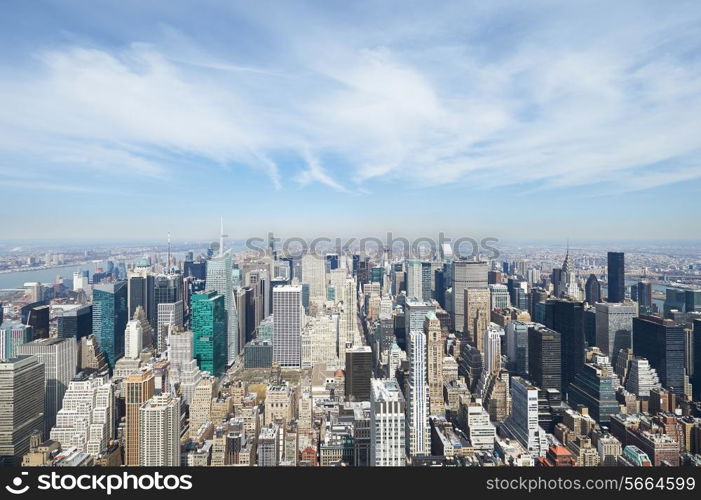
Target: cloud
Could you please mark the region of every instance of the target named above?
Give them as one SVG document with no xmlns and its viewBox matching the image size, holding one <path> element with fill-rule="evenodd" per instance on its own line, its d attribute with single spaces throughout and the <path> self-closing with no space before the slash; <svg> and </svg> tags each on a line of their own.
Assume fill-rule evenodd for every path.
<svg viewBox="0 0 701 500">
<path fill-rule="evenodd" d="M 188 19 L 182 19 L 183 31 L 166 26 L 160 39 L 155 35 L 111 45 L 70 44 L 36 49 L 37 64 L 20 69 L 0 67 L 0 154 L 18 156 L 36 167 L 166 180 L 183 174 L 181 163 L 248 176 L 246 168 L 269 179 L 272 189 L 282 190 L 290 178 L 303 187 L 315 182 L 342 193 L 366 192 L 381 184 L 417 188 L 458 184 L 473 189 L 494 189 L 506 186 L 537 186 L 539 190 L 570 189 L 604 184 L 622 189 L 644 189 L 701 177 L 698 152 L 701 147 L 701 63 L 697 31 L 701 10 L 690 3 L 674 12 L 654 7 L 617 6 L 602 16 L 602 6 L 567 8 L 505 10 L 477 4 L 423 10 L 411 4 L 390 23 L 381 23 L 374 4 L 351 25 L 340 21 L 342 15 L 322 10 L 222 12 L 270 43 L 266 50 L 245 52 L 233 46 L 227 51 L 186 34 Z M 636 23 L 621 24 L 635 7 Z M 306 163 L 302 171 L 297 170 L 299 157 Z"/>
</svg>

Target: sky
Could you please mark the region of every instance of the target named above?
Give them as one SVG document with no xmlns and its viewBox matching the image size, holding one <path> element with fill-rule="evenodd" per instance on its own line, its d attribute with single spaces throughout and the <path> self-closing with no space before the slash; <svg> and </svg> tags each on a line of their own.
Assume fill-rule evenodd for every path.
<svg viewBox="0 0 701 500">
<path fill-rule="evenodd" d="M 410 237 L 438 234 L 509 239 L 701 239 L 701 18 L 699 1 L 530 2 L 296 1 L 0 1 L 0 189 L 3 205 L 0 239 L 108 239 L 131 238 L 215 239 L 223 216 L 227 232 L 233 239 L 259 235 L 359 237 L 390 231 Z"/>
</svg>

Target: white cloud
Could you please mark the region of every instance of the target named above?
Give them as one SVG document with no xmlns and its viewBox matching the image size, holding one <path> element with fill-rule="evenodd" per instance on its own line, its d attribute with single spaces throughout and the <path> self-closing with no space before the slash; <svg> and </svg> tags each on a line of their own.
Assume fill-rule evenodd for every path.
<svg viewBox="0 0 701 500">
<path fill-rule="evenodd" d="M 483 27 L 499 15 L 479 7 L 460 32 L 459 14 L 453 8 L 379 29 L 374 22 L 352 29 L 332 25 L 322 30 L 302 21 L 277 36 L 282 37 L 281 59 L 257 66 L 239 62 L 235 53 L 221 56 L 169 28 L 162 44 L 133 43 L 125 48 L 56 47 L 39 53 L 43 72 L 1 70 L 0 153 L 27 156 L 58 169 L 72 168 L 162 179 L 172 177 L 179 156 L 206 160 L 227 169 L 244 165 L 268 177 L 273 188 L 282 189 L 288 177 L 305 186 L 316 182 L 340 192 L 366 192 L 370 181 L 400 182 L 405 186 L 435 186 L 458 183 L 479 189 L 528 184 L 548 189 L 603 183 L 630 189 L 644 189 L 701 176 L 696 156 L 701 146 L 701 65 L 695 53 L 697 36 L 687 12 L 657 17 L 654 9 L 636 19 L 636 24 L 614 32 L 604 18 L 591 20 L 588 31 L 564 17 L 529 16 L 510 33 L 507 28 L 485 35 Z M 678 164 L 672 171 L 659 166 L 675 160 Z M 298 158 L 306 163 L 301 173 L 296 168 Z"/>
</svg>

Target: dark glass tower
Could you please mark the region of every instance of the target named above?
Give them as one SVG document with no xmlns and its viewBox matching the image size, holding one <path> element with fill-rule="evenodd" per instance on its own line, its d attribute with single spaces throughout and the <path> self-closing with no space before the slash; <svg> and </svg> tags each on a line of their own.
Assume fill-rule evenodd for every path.
<svg viewBox="0 0 701 500">
<path fill-rule="evenodd" d="M 105 354 L 109 365 L 112 370 L 117 359 L 124 355 L 124 340 L 125 330 L 128 319 L 127 288 L 126 281 L 114 283 L 95 285 L 93 291 L 93 305 L 92 315 L 93 325 L 92 329 L 100 347 Z"/>
<path fill-rule="evenodd" d="M 599 281 L 594 274 L 590 274 L 585 284 L 585 290 L 586 302 L 590 305 L 601 301 L 601 286 Z"/>
<path fill-rule="evenodd" d="M 683 326 L 678 324 L 671 320 L 652 316 L 633 317 L 633 352 L 635 356 L 640 356 L 648 359 L 652 367 L 656 369 L 663 385 L 671 391 L 677 394 L 682 394 L 684 390 L 685 344 L 685 335 Z"/>
<path fill-rule="evenodd" d="M 624 255 L 622 252 L 608 252 L 608 291 L 607 302 L 623 302 L 625 295 Z"/>
<path fill-rule="evenodd" d="M 584 318 L 584 307 L 583 302 L 560 299 L 547 301 L 552 304 L 552 316 L 546 317 L 546 325 L 561 334 L 561 354 L 562 358 L 561 373 L 562 377 L 561 390 L 563 397 L 568 387 L 576 375 L 582 368 L 584 364 L 585 339 Z"/>
<path fill-rule="evenodd" d="M 562 380 L 561 371 L 561 336 L 559 332 L 544 327 L 539 325 L 529 326 L 528 337 L 528 370 L 529 374 L 535 383 L 543 390 L 554 389 L 560 392 Z"/>
</svg>

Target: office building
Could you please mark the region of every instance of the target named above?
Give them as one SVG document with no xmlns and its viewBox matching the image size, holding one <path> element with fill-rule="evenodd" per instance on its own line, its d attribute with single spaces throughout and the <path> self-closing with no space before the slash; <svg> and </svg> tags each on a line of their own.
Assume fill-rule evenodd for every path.
<svg viewBox="0 0 701 500">
<path fill-rule="evenodd" d="M 170 393 L 154 396 L 139 408 L 139 462 L 142 467 L 171 467 L 180 465 L 180 433 L 181 429 L 180 408 L 180 398 L 174 397 Z"/>
<path fill-rule="evenodd" d="M 451 319 L 456 331 L 463 332 L 465 327 L 465 302 L 464 291 L 471 288 L 486 289 L 488 285 L 488 262 L 481 261 L 454 260 L 451 265 L 450 270 L 451 279 L 450 282 L 452 290 Z"/>
<path fill-rule="evenodd" d="M 16 350 L 18 355 L 36 356 L 44 366 L 44 379 L 45 383 L 44 394 L 44 436 L 48 436 L 51 429 L 56 423 L 56 415 L 61 408 L 66 389 L 76 373 L 77 363 L 77 347 L 74 340 L 57 338 L 43 338 L 18 346 Z"/>
<path fill-rule="evenodd" d="M 94 285 L 93 290 L 92 318 L 93 322 L 92 330 L 102 351 L 105 355 L 110 368 L 114 368 L 116 360 L 124 355 L 124 335 L 128 319 L 127 290 L 126 282 L 118 282 L 116 283 L 107 283 Z"/>
<path fill-rule="evenodd" d="M 370 455 L 370 465 L 380 467 L 397 467 L 406 465 L 405 438 L 405 400 L 399 385 L 395 379 L 371 379 L 371 392 Z"/>
<path fill-rule="evenodd" d="M 625 298 L 625 285 L 624 262 L 624 253 L 620 252 L 608 252 L 608 258 L 607 277 L 608 281 L 607 294 L 607 302 L 622 302 Z"/>
<path fill-rule="evenodd" d="M 348 401 L 370 401 L 370 380 L 372 376 L 373 362 L 373 354 L 370 346 L 355 346 L 345 350 L 345 395 Z"/>
<path fill-rule="evenodd" d="M 142 465 L 141 440 L 142 437 L 140 429 L 141 422 L 140 409 L 155 394 L 155 378 L 152 370 L 145 370 L 139 373 L 128 375 L 124 380 L 122 384 L 125 406 L 126 423 L 124 441 L 124 464 L 128 466 L 137 466 Z"/>
<path fill-rule="evenodd" d="M 201 371 L 206 371 L 215 376 L 221 376 L 226 369 L 227 355 L 227 312 L 225 306 L 225 296 L 212 291 L 196 293 L 192 297 L 192 312 L 193 354 Z"/>
<path fill-rule="evenodd" d="M 647 359 L 652 367 L 656 369 L 663 386 L 676 394 L 680 395 L 684 393 L 685 383 L 685 336 L 683 327 L 671 320 L 652 316 L 640 316 L 633 319 L 633 352 L 635 356 L 643 357 Z"/>
<path fill-rule="evenodd" d="M 44 427 L 44 389 L 45 385 L 44 364 L 35 356 L 26 356 L 22 355 L 7 359 L 0 359 L 0 466 L 18 466 L 21 462 L 22 456 L 29 451 L 30 436 L 36 431 L 41 432 Z"/>
<path fill-rule="evenodd" d="M 596 345 L 601 349 L 602 353 L 609 356 L 613 365 L 615 365 L 618 352 L 622 349 L 626 349 L 631 347 L 631 341 L 633 318 L 637 316 L 637 311 L 634 303 L 629 301 L 628 302 L 606 303 L 595 303 L 596 333 Z"/>
<path fill-rule="evenodd" d="M 530 376 L 536 384 L 543 389 L 553 389 L 559 392 L 562 392 L 562 379 L 561 372 L 562 368 L 561 349 L 561 334 L 558 332 L 545 327 L 541 325 L 536 324 L 529 327 L 528 338 L 528 371 Z"/>
<path fill-rule="evenodd" d="M 273 319 L 274 325 L 273 332 L 273 362 L 277 362 L 284 367 L 301 367 L 301 335 L 305 320 L 305 315 L 302 300 L 302 286 L 276 286 L 273 290 Z"/>
</svg>

